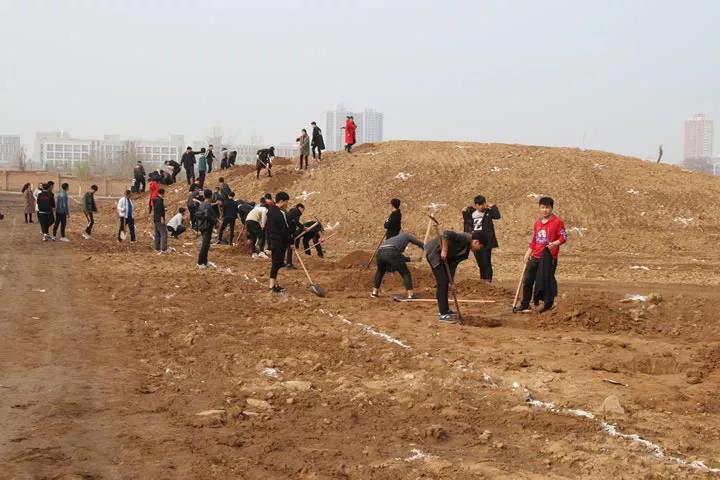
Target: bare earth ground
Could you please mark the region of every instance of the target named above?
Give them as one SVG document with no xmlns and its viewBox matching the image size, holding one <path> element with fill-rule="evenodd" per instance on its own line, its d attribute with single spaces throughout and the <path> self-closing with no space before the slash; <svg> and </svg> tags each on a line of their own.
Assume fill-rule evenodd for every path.
<svg viewBox="0 0 720 480">
<path fill-rule="evenodd" d="M 547 316 L 510 315 L 516 258 L 498 261 L 500 282 L 491 288 L 480 284 L 470 260 L 461 268 L 459 289 L 464 297 L 490 299 L 497 303 L 464 306 L 466 325 L 439 325 L 433 304 L 396 304 L 389 293 L 401 291 L 399 278 L 387 278 L 382 299 L 368 299 L 372 273 L 361 268 L 369 252 L 331 252 L 327 261 L 308 260 L 316 281 L 330 292 L 325 299 L 310 294 L 302 271 L 280 272 L 287 295 L 266 294 L 267 262 L 250 259 L 242 248 L 213 247 L 210 258 L 217 266 L 201 272 L 194 267 L 198 246 L 193 234 L 171 243 L 177 252 L 160 257 L 150 250 L 149 223 L 140 218 L 138 245 L 117 244 L 111 207 L 101 211 L 94 240 L 82 241 L 79 214 L 70 219 L 72 244 L 40 242 L 39 225 L 22 225 L 19 197 L 1 197 L 0 207 L 7 215 L 0 228 L 0 368 L 0 478 L 34 479 L 235 478 L 359 479 L 534 478 L 716 478 L 720 472 L 719 383 L 720 294 L 697 281 L 660 284 L 642 273 L 628 272 L 623 258 L 588 265 L 580 257 L 564 256 L 559 271 L 562 295 L 557 309 Z M 696 250 L 668 261 L 650 257 L 645 260 L 697 279 Z M 431 298 L 434 284 L 425 264 L 413 267 L 419 295 Z M 660 294 L 653 302 L 621 302 L 626 294 Z M 600 407 L 608 396 L 618 397 L 623 413 Z"/>
</svg>

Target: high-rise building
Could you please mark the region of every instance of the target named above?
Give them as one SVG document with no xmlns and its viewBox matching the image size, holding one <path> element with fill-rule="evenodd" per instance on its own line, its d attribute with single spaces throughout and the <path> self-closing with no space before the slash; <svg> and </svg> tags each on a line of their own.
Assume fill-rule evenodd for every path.
<svg viewBox="0 0 720 480">
<path fill-rule="evenodd" d="M 21 149 L 21 140 L 20 136 L 6 135 L 0 135 L 0 168 L 14 167 L 17 159 L 17 156 Z"/>
<path fill-rule="evenodd" d="M 331 151 L 341 150 L 345 144 L 345 130 L 341 129 L 345 126 L 346 116 L 353 116 L 357 126 L 356 133 L 356 138 L 357 144 L 381 142 L 383 139 L 383 114 L 372 109 L 366 109 L 362 112 L 354 112 L 345 108 L 341 103 L 334 111 L 328 111 L 326 114 L 326 128 L 324 132 L 324 138 L 327 149 Z"/>
<path fill-rule="evenodd" d="M 709 171 L 711 170 L 711 159 L 713 155 L 713 121 L 709 119 L 703 114 L 697 114 L 690 119 L 685 121 L 684 144 L 684 154 L 683 159 L 686 166 L 692 168 Z"/>
</svg>

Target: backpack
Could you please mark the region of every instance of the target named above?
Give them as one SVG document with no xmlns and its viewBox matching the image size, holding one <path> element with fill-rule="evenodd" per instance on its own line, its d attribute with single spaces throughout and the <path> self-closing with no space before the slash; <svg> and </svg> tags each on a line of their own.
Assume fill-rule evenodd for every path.
<svg viewBox="0 0 720 480">
<path fill-rule="evenodd" d="M 204 232 L 208 230 L 212 230 L 214 227 L 214 225 L 209 217 L 208 217 L 206 209 L 202 209 L 197 211 L 195 215 L 195 222 L 197 230 Z"/>
</svg>

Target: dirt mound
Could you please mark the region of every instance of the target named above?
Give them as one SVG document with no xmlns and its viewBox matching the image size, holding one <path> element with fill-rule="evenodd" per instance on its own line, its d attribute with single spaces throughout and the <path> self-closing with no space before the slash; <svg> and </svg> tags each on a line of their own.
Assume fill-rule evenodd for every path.
<svg viewBox="0 0 720 480">
<path fill-rule="evenodd" d="M 361 266 L 366 266 L 370 260 L 372 256 L 372 252 L 362 251 L 355 251 L 350 253 L 335 263 L 340 267 L 345 268 L 351 268 Z"/>
</svg>

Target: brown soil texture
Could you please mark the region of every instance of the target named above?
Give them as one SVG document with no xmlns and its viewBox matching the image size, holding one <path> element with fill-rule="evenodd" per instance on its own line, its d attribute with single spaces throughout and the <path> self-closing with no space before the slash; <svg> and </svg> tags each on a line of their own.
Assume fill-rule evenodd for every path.
<svg viewBox="0 0 720 480">
<path fill-rule="evenodd" d="M 277 161 L 273 179 L 256 181 L 250 166 L 209 175 L 210 187 L 224 174 L 240 197 L 257 198 L 267 190 L 287 189 L 294 198 L 305 192 L 308 218 L 316 214 L 327 226 L 340 222 L 339 234 L 328 241 L 325 261 L 312 256 L 305 261 L 315 281 L 329 291 L 326 299 L 313 295 L 302 270 L 280 272 L 285 295 L 267 293 L 269 261 L 250 258 L 245 247 L 213 246 L 209 257 L 216 266 L 200 272 L 194 265 L 199 243 L 192 232 L 170 243 L 175 252 L 160 256 L 151 250 L 151 224 L 144 215 L 145 196 L 138 199 L 138 244 L 117 243 L 114 205 L 102 203 L 92 241 L 79 237 L 84 224 L 77 209 L 70 219 L 70 243 L 40 242 L 38 225 L 23 225 L 20 197 L 1 197 L 0 262 L 0 478 L 484 479 L 718 478 L 709 468 L 720 468 L 720 374 L 717 230 L 718 179 L 599 152 L 521 146 L 418 142 L 390 142 L 332 155 L 301 175 Z M 434 303 L 396 303 L 390 297 L 404 290 L 397 273 L 386 276 L 380 299 L 369 299 L 374 269 L 363 269 L 378 241 L 389 197 L 403 198 L 405 227 L 422 237 L 427 227 L 423 206 L 433 201 L 450 205 L 438 213 L 445 226 L 459 228 L 459 209 L 479 192 L 498 203 L 504 218 L 496 223 L 501 247 L 495 256 L 496 283 L 482 284 L 472 258 L 458 270 L 459 297 L 493 302 L 461 304 L 465 324 L 440 324 Z M 549 314 L 512 315 L 511 310 L 522 255 L 536 207 L 530 193 L 552 194 L 569 227 L 587 227 L 562 250 L 559 269 L 560 297 Z M 434 280 L 418 249 L 408 248 L 416 293 L 424 299 L 434 298 Z M 625 434 L 636 434 L 663 449 L 662 459 L 646 445 L 606 433 L 603 421 Z M 172 186 L 168 204 L 184 205 L 186 186 Z M 602 407 L 610 396 L 617 397 L 623 413 Z M 534 406 L 529 399 L 553 403 L 554 411 Z M 678 216 L 693 218 L 686 227 L 673 221 Z M 407 181 L 394 178 L 399 172 L 413 174 Z M 595 417 L 577 416 L 575 408 Z"/>
</svg>

